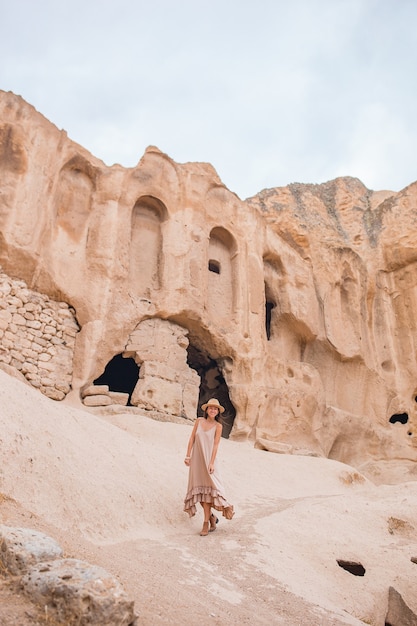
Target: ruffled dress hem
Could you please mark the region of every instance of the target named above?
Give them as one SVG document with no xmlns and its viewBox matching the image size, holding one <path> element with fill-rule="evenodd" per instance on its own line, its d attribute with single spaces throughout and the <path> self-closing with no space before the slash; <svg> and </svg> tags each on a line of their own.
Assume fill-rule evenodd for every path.
<svg viewBox="0 0 417 626">
<path fill-rule="evenodd" d="M 196 514 L 196 504 L 204 502 L 210 504 L 212 508 L 222 513 L 223 517 L 229 520 L 231 520 L 234 514 L 233 505 L 230 505 L 218 491 L 212 487 L 208 486 L 203 486 L 199 487 L 193 487 L 187 494 L 184 501 L 184 511 L 187 512 L 190 518 Z"/>
</svg>

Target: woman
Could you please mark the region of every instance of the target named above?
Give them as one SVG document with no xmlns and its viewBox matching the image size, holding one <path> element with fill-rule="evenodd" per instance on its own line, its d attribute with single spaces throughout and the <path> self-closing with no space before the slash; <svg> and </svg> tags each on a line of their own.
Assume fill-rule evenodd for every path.
<svg viewBox="0 0 417 626">
<path fill-rule="evenodd" d="M 207 536 L 209 532 L 215 531 L 218 520 L 211 510 L 212 508 L 221 512 L 226 519 L 232 519 L 234 514 L 233 507 L 225 500 L 223 488 L 216 461 L 217 452 L 222 432 L 222 425 L 218 420 L 224 409 L 216 399 L 211 399 L 201 407 L 204 412 L 204 417 L 196 420 L 188 443 L 187 452 L 184 462 L 190 468 L 187 493 L 184 502 L 184 510 L 191 517 L 195 515 L 197 501 L 202 505 L 204 513 L 203 527 L 200 533 L 201 536 Z"/>
</svg>

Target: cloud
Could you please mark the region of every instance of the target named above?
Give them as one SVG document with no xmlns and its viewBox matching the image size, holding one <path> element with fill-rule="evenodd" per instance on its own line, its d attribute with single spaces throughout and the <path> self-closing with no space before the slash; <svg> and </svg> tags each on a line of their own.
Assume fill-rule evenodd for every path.
<svg viewBox="0 0 417 626">
<path fill-rule="evenodd" d="M 388 181 L 392 178 L 391 169 L 396 162 L 404 163 L 404 173 L 398 172 L 396 176 L 400 188 L 414 181 L 407 179 L 407 175 L 414 166 L 413 154 L 415 150 L 414 143 L 408 134 L 402 118 L 397 116 L 383 103 L 375 102 L 362 107 L 354 122 L 347 148 L 347 153 L 343 165 L 339 165 L 339 175 L 344 171 L 350 171 L 354 177 L 359 171 L 364 176 L 368 186 L 375 188 L 384 180 Z M 417 178 L 417 171 L 413 173 Z"/>
<path fill-rule="evenodd" d="M 322 182 L 338 175 L 356 175 L 369 187 L 398 189 L 417 178 L 411 151 L 417 139 L 415 116 L 417 94 L 413 79 L 417 60 L 417 42 L 414 31 L 417 15 L 417 3 L 407 0 L 394 4 L 389 0 L 296 0 L 290 3 L 279 0 L 214 0 L 209 4 L 186 0 L 174 4 L 171 0 L 119 0 L 118 4 L 107 0 L 17 0 L 7 4 L 2 0 L 5 6 L 0 51 L 3 61 L 0 70 L 0 88 L 17 92 L 72 138 L 109 164 L 136 165 L 147 145 L 154 144 L 178 161 L 210 161 L 227 186 L 244 198 L 264 188 L 296 182 Z"/>
</svg>

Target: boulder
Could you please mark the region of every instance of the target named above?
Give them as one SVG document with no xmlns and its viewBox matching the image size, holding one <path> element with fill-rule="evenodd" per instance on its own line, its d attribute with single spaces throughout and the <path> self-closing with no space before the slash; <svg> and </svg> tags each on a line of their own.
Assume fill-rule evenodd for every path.
<svg viewBox="0 0 417 626">
<path fill-rule="evenodd" d="M 47 614 L 57 624 L 69 626 L 132 626 L 136 620 L 133 601 L 129 600 L 117 579 L 101 568 L 76 559 L 59 559 L 52 561 L 48 561 L 32 566 L 23 577 L 21 582 L 24 592 L 30 597 L 32 601 L 44 607 Z"/>
<path fill-rule="evenodd" d="M 4 526 L 0 526 L 0 561 L 3 569 L 13 575 L 19 575 L 25 572 L 33 565 L 43 561 L 58 558 L 62 556 L 62 548 L 51 538 L 38 531 L 24 528 L 13 528 Z"/>
</svg>

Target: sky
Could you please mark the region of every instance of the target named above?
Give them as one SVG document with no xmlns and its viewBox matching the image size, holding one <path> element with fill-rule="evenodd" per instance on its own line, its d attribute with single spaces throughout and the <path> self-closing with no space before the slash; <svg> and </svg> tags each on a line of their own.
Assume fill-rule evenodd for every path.
<svg viewBox="0 0 417 626">
<path fill-rule="evenodd" d="M 369 189 L 398 191 L 417 179 L 417 77 L 417 0 L 0 0 L 0 89 L 18 94 L 70 137 L 108 165 L 136 166 L 148 145 L 155 145 L 177 162 L 210 162 L 225 185 L 242 199 L 252 196 L 264 189 L 295 183 L 322 183 L 340 176 L 358 177 Z"/>
</svg>

